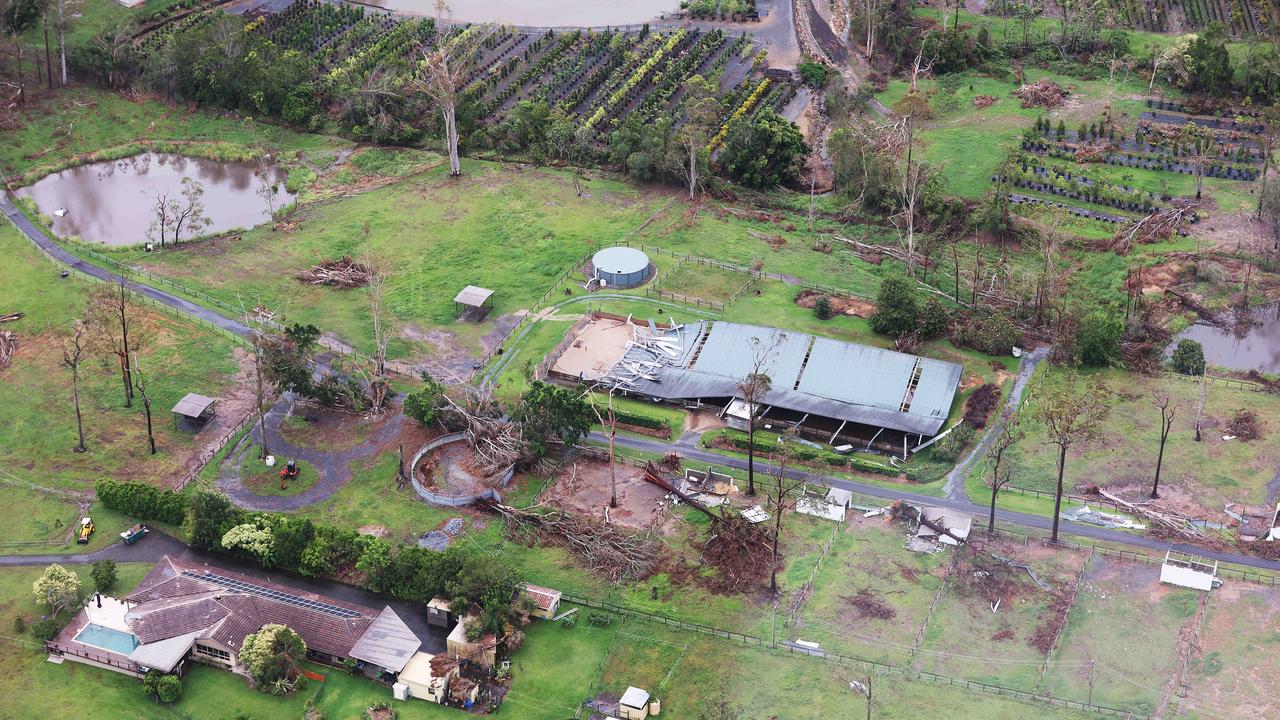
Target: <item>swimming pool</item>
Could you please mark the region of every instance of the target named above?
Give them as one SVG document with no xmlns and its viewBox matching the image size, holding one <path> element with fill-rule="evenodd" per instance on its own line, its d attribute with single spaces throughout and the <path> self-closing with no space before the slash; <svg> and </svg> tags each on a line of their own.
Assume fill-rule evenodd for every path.
<svg viewBox="0 0 1280 720">
<path fill-rule="evenodd" d="M 111 652 L 127 656 L 140 644 L 134 635 L 117 630 L 90 623 L 83 628 L 75 637 L 75 641 L 102 649 Z"/>
</svg>

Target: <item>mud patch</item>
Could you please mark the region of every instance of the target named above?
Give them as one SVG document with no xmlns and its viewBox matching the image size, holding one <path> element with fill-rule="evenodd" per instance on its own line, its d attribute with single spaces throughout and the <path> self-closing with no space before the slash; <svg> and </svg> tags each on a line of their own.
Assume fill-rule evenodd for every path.
<svg viewBox="0 0 1280 720">
<path fill-rule="evenodd" d="M 795 300 L 796 305 L 809 309 L 813 308 L 819 297 L 828 297 L 833 313 L 843 315 L 865 318 L 870 316 L 875 311 L 875 305 L 869 301 L 845 296 L 831 295 L 812 290 L 803 290 L 797 296 Z"/>
</svg>

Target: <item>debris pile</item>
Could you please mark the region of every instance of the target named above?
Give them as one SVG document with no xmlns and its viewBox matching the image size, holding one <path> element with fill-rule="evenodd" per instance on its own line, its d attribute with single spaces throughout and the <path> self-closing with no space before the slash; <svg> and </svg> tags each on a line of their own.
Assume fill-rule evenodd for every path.
<svg viewBox="0 0 1280 720">
<path fill-rule="evenodd" d="M 365 286 L 372 280 L 373 270 L 368 265 L 355 260 L 349 256 L 345 255 L 336 260 L 326 260 L 296 275 L 297 279 L 305 283 L 313 285 L 322 285 L 346 289 Z"/>
<path fill-rule="evenodd" d="M 1018 90 L 1013 91 L 1013 95 L 1021 99 L 1021 105 L 1024 109 L 1039 106 L 1048 108 L 1055 107 L 1062 104 L 1069 92 L 1047 78 L 1043 78 L 1035 82 L 1022 85 Z"/>
<path fill-rule="evenodd" d="M 684 355 L 684 326 L 671 319 L 667 325 L 658 326 L 650 319 L 647 330 L 632 322 L 630 315 L 625 323 L 632 328 L 633 336 L 627 343 L 620 358 L 609 370 L 602 379 L 602 383 L 621 390 L 634 391 L 638 380 L 657 382 L 661 380 L 661 369 L 674 364 Z"/>
<path fill-rule="evenodd" d="M 986 427 L 989 418 L 998 405 L 1000 398 L 1000 387 L 992 383 L 985 383 L 977 388 L 970 396 L 965 404 L 964 420 L 969 426 L 975 429 L 981 429 Z"/>
<path fill-rule="evenodd" d="M 897 616 L 895 610 L 879 598 L 875 596 L 869 588 L 863 588 L 852 596 L 843 596 L 842 600 L 854 610 L 858 619 L 868 619 L 889 620 Z"/>
<path fill-rule="evenodd" d="M 977 108 L 985 108 L 994 104 L 997 100 L 996 96 L 984 95 L 977 95 L 972 100 L 973 105 Z"/>
<path fill-rule="evenodd" d="M 647 577 L 653 573 L 661 557 L 660 544 L 651 532 L 631 533 L 593 519 L 570 513 L 557 506 L 539 504 L 524 508 L 516 508 L 494 502 L 490 505 L 503 517 L 509 531 L 531 533 L 536 539 L 556 541 L 582 556 L 592 571 L 613 582 L 632 582 Z"/>
<path fill-rule="evenodd" d="M 1241 409 L 1236 411 L 1233 421 L 1226 427 L 1227 434 L 1243 441 L 1255 440 L 1261 438 L 1261 430 L 1256 412 L 1246 409 Z"/>
<path fill-rule="evenodd" d="M 702 560 L 716 570 L 715 575 L 703 578 L 704 584 L 713 591 L 724 594 L 736 594 L 759 588 L 769 576 L 773 563 L 770 539 L 771 531 L 766 524 L 755 524 L 739 515 L 725 517 L 723 522 L 716 524 L 715 533 L 702 546 Z"/>
</svg>

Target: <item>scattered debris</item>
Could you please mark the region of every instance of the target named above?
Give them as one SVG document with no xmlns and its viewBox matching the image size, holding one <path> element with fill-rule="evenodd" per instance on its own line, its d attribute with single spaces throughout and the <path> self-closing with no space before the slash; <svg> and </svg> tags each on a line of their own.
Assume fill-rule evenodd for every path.
<svg viewBox="0 0 1280 720">
<path fill-rule="evenodd" d="M 1146 525 L 1133 522 L 1130 518 L 1122 515 L 1105 513 L 1091 509 L 1087 504 L 1078 508 L 1064 511 L 1060 514 L 1062 518 L 1070 521 L 1087 523 L 1115 529 L 1130 529 L 1141 530 L 1146 529 Z"/>
<path fill-rule="evenodd" d="M 538 504 L 525 508 L 516 508 L 491 501 L 491 506 L 503 517 L 511 531 L 526 531 L 541 539 L 554 539 L 581 555 L 593 571 L 614 582 L 630 582 L 647 577 L 654 572 L 661 557 L 660 544 L 652 532 L 628 533 L 615 525 L 605 524 L 595 519 L 572 514 L 557 506 Z"/>
<path fill-rule="evenodd" d="M 364 525 L 359 527 L 357 531 L 360 535 L 364 535 L 376 538 L 384 538 L 389 535 L 389 531 L 384 525 L 369 524 L 371 525 Z"/>
<path fill-rule="evenodd" d="M 11 331 L 0 331 L 0 369 L 8 368 L 17 345 L 17 334 Z"/>
<path fill-rule="evenodd" d="M 1199 538 L 1201 534 L 1198 528 L 1191 523 L 1192 518 L 1180 512 L 1169 509 L 1154 509 L 1149 502 L 1140 504 L 1130 502 L 1099 488 L 1097 493 L 1133 514 L 1154 521 L 1158 526 L 1189 539 Z"/>
<path fill-rule="evenodd" d="M 896 611 L 882 600 L 872 594 L 870 588 L 863 588 L 852 596 L 843 596 L 842 600 L 854 609 L 859 619 L 869 619 L 888 620 L 896 617 Z"/>
<path fill-rule="evenodd" d="M 714 575 L 702 577 L 702 582 L 715 592 L 726 594 L 735 594 L 760 587 L 769 574 L 773 565 L 770 529 L 766 525 L 752 524 L 740 516 L 726 516 L 723 522 L 716 525 L 716 532 L 702 546 L 702 561 L 717 571 Z"/>
<path fill-rule="evenodd" d="M 365 286 L 372 280 L 373 270 L 367 265 L 345 255 L 336 260 L 327 260 L 295 275 L 297 279 L 310 285 L 322 285 L 348 289 Z"/>
<path fill-rule="evenodd" d="M 10 314 L 0 315 L 0 323 L 6 322 L 10 322 L 19 320 L 24 317 L 24 313 L 20 312 L 15 312 Z"/>
<path fill-rule="evenodd" d="M 771 515 L 759 505 L 755 505 L 740 512 L 741 516 L 749 522 L 753 524 L 757 524 L 765 522 L 770 519 Z"/>
</svg>

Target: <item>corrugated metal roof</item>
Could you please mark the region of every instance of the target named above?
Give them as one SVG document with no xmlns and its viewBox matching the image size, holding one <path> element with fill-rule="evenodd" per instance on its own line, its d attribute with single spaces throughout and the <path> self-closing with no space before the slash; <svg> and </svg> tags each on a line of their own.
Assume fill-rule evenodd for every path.
<svg viewBox="0 0 1280 720">
<path fill-rule="evenodd" d="M 750 325 L 718 321 L 686 324 L 681 332 L 662 333 L 681 340 L 681 355 L 659 371 L 661 380 L 634 379 L 628 391 L 668 399 L 728 398 L 738 396 L 737 383 L 753 370 L 753 349 L 777 343 L 767 364 L 773 387 L 762 400 L 765 404 L 803 413 L 928 436 L 936 435 L 948 415 L 963 370 L 959 364 L 815 336 Z M 627 352 L 621 362 L 633 362 L 652 358 L 638 345 Z M 910 383 L 918 371 L 915 388 Z"/>
<path fill-rule="evenodd" d="M 188 393 L 174 406 L 171 412 L 179 414 L 187 417 L 200 417 L 209 406 L 217 401 L 213 398 L 194 393 Z"/>
<path fill-rule="evenodd" d="M 399 672 L 421 647 L 421 641 L 388 605 L 379 615 L 362 635 L 351 649 L 350 657 L 365 661 L 394 672 Z"/>
<path fill-rule="evenodd" d="M 454 302 L 472 307 L 482 307 L 487 300 L 492 296 L 494 291 L 476 286 L 468 285 L 455 296 Z"/>
</svg>

